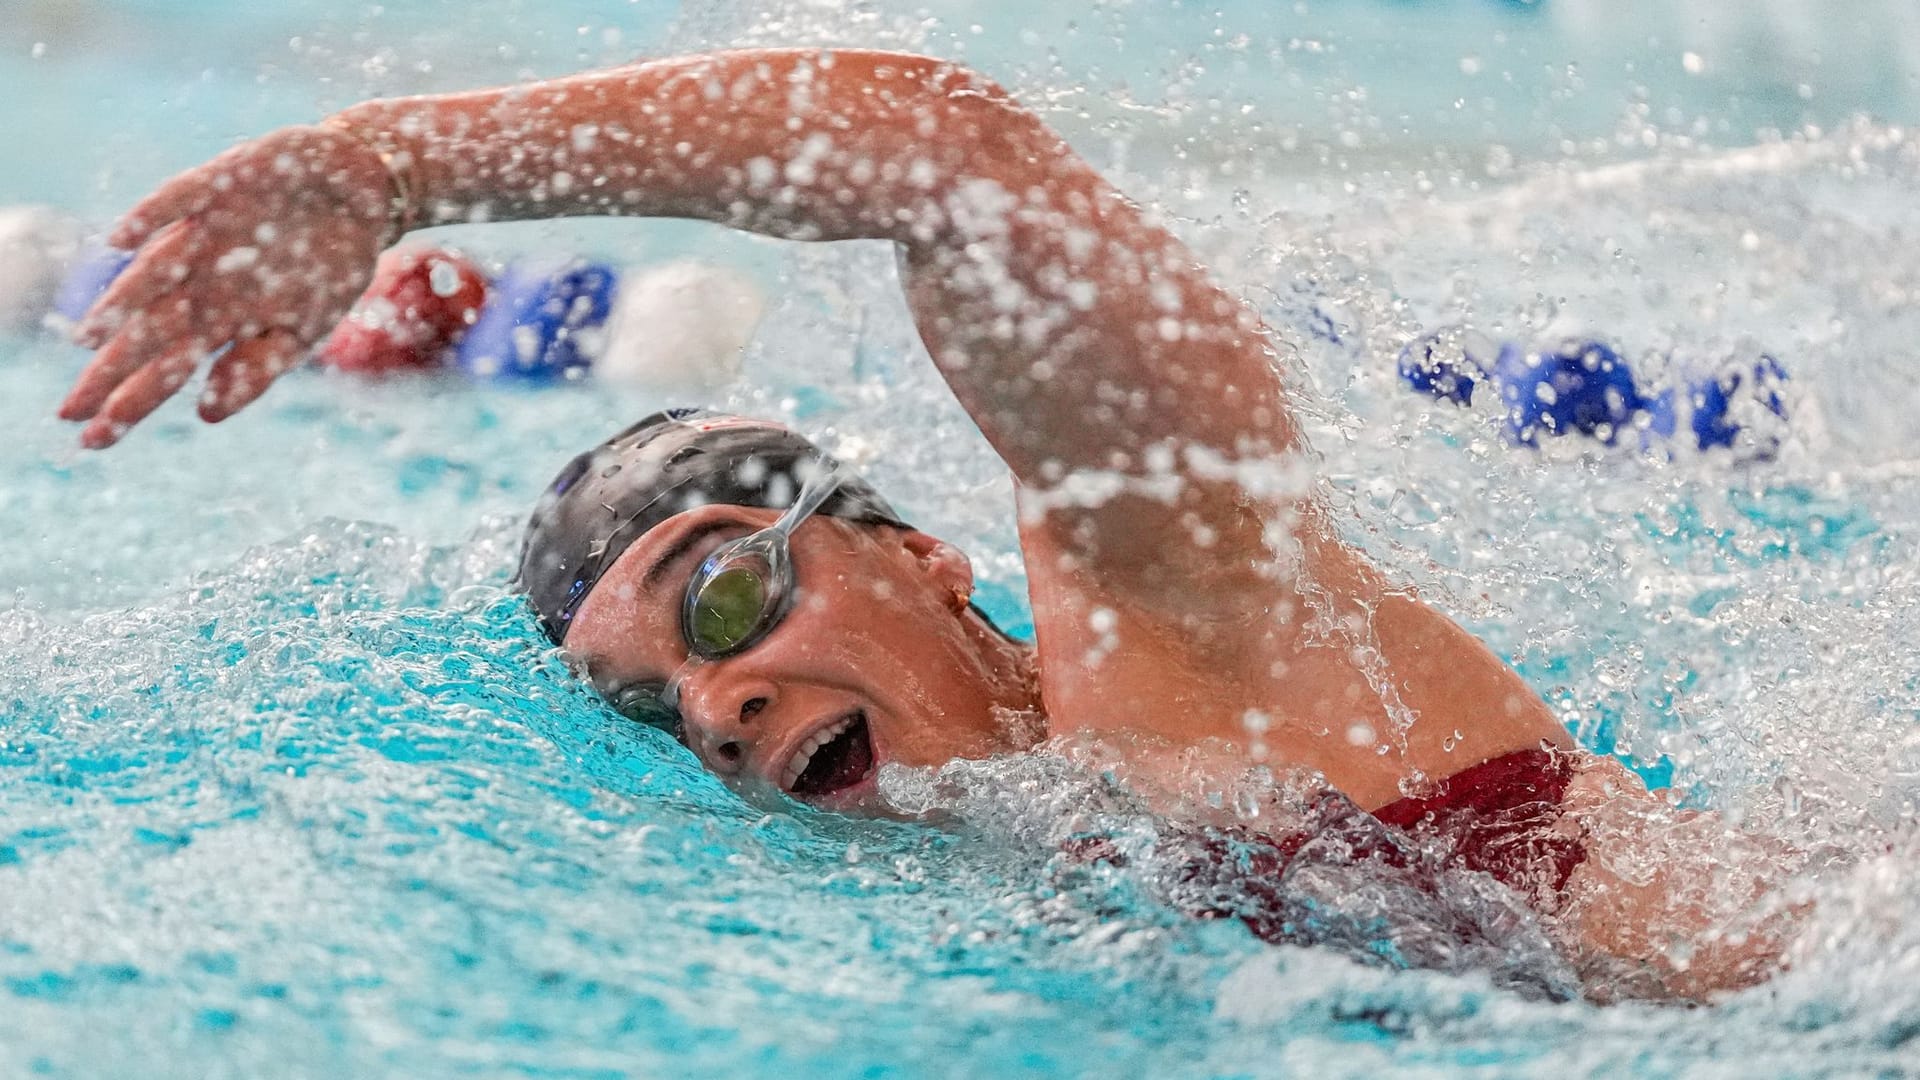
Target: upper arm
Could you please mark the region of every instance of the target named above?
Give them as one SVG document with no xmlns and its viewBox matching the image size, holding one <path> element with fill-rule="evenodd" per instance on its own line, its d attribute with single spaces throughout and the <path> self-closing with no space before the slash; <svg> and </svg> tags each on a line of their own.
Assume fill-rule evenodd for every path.
<svg viewBox="0 0 1920 1080">
<path fill-rule="evenodd" d="M 1299 465 L 1303 448 L 1287 402 L 1267 330 L 1248 306 L 1215 283 L 1184 243 L 1116 190 L 1040 121 L 989 83 L 951 96 L 940 138 L 972 152 L 954 155 L 951 173 L 928 201 L 921 228 L 902 236 L 907 293 L 921 336 L 949 384 L 1019 481 L 1024 524 L 1110 581 L 1155 603 L 1205 584 L 1210 592 L 1248 582 L 1267 555 L 1272 521 L 1317 529 Z"/>
</svg>

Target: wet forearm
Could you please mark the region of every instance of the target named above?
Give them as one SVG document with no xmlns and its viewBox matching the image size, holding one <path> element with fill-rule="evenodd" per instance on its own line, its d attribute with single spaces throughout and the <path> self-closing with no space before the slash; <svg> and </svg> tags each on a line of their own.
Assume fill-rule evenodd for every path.
<svg viewBox="0 0 1920 1080">
<path fill-rule="evenodd" d="M 1136 463 L 1154 446 L 1200 444 L 1219 454 L 1258 454 L 1294 441 L 1256 318 L 1214 284 L 1179 240 L 1124 198 L 1039 118 L 982 76 L 940 60 L 894 53 L 783 48 L 666 59 L 525 86 L 355 105 L 328 122 L 389 153 L 418 224 L 586 215 L 671 216 L 714 221 L 773 236 L 805 240 L 889 239 L 905 247 L 909 302 L 930 353 L 1003 458 L 1024 481 L 1045 481 L 1044 469 L 1114 468 L 1116 460 Z M 1226 524 L 1234 495 L 1201 513 Z"/>
<path fill-rule="evenodd" d="M 1042 156 L 1068 153 L 1051 132 L 984 80 L 942 62 L 920 57 L 863 51 L 753 50 L 668 59 L 528 85 L 445 95 L 373 101 L 346 109 L 328 121 L 394 153 L 419 225 L 587 215 L 689 217 L 800 239 L 884 238 L 925 242 L 947 224 L 937 208 L 963 176 L 1014 172 Z"/>
</svg>

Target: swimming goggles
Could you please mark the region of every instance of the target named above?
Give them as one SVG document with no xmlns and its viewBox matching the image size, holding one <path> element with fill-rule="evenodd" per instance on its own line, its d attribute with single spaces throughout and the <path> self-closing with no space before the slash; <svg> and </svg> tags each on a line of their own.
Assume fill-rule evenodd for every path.
<svg viewBox="0 0 1920 1080">
<path fill-rule="evenodd" d="M 690 578 L 681 604 L 680 627 L 689 658 L 665 684 L 640 684 L 618 691 L 611 701 L 615 709 L 631 719 L 660 728 L 679 738 L 682 724 L 678 705 L 681 688 L 692 673 L 705 663 L 736 655 L 754 646 L 775 629 L 792 607 L 797 589 L 789 539 L 794 529 L 828 500 L 841 485 L 843 473 L 836 464 L 805 481 L 795 502 L 771 526 L 721 545 L 708 555 Z"/>
</svg>

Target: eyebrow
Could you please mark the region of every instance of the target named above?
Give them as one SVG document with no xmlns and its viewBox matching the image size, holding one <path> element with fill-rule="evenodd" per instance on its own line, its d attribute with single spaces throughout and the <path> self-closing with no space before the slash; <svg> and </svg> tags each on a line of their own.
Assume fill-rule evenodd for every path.
<svg viewBox="0 0 1920 1080">
<path fill-rule="evenodd" d="M 640 584 L 643 589 L 653 587 L 664 577 L 674 564 L 703 540 L 716 532 L 740 527 L 740 522 L 729 518 L 718 518 L 705 521 L 690 528 L 685 532 L 646 569 Z"/>
</svg>

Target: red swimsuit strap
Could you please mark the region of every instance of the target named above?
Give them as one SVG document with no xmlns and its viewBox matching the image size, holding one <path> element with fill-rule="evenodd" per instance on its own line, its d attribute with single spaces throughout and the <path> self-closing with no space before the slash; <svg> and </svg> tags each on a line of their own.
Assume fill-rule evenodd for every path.
<svg viewBox="0 0 1920 1080">
<path fill-rule="evenodd" d="M 1538 804 L 1559 805 L 1572 778 L 1573 756 L 1554 749 L 1539 747 L 1502 755 L 1463 770 L 1439 782 L 1431 795 L 1415 798 L 1404 798 L 1372 812 L 1377 819 L 1404 829 L 1464 812 L 1485 816 L 1507 814 Z"/>
</svg>

